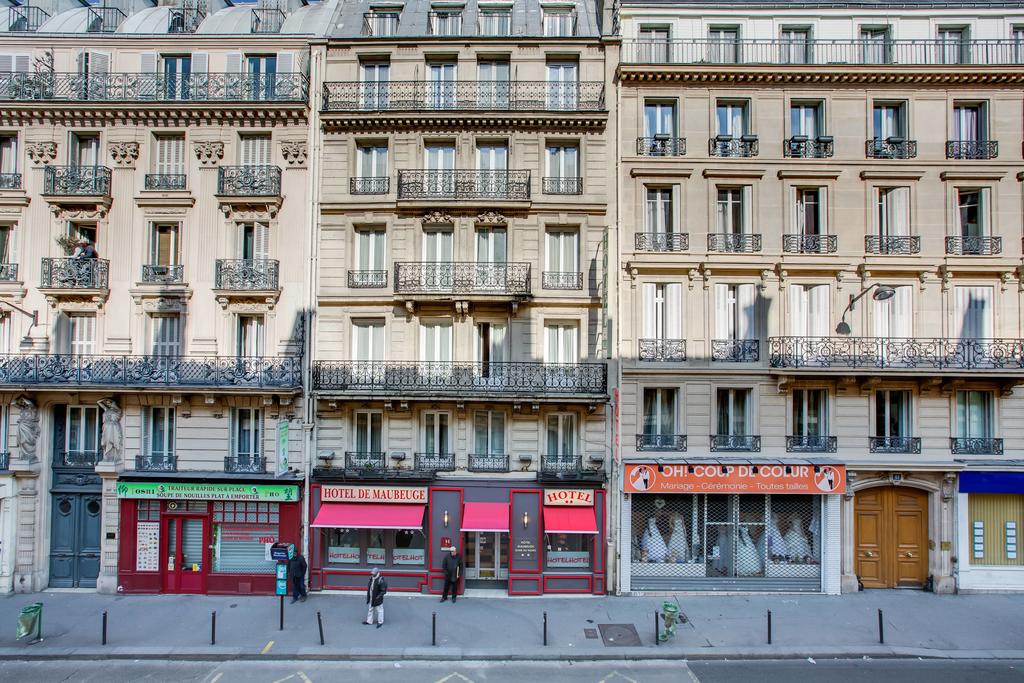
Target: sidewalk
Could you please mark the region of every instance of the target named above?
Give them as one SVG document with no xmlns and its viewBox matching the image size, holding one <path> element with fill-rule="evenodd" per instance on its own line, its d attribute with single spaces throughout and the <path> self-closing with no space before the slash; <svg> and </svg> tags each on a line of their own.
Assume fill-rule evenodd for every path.
<svg viewBox="0 0 1024 683">
<path fill-rule="evenodd" d="M 0 659 L 51 658 L 108 659 L 112 658 L 213 660 L 230 659 L 413 659 L 482 660 L 710 658 L 881 657 L 1003 658 L 1024 659 L 1024 633 L 1018 619 L 1024 605 L 1024 595 L 973 595 L 949 596 L 907 591 L 867 592 L 842 596 L 681 596 L 673 598 L 687 619 L 671 642 L 657 646 L 654 642 L 654 614 L 665 599 L 616 597 L 511 599 L 466 597 L 453 606 L 429 596 L 389 595 L 386 604 L 386 623 L 382 630 L 360 624 L 366 613 L 362 596 L 319 594 L 293 606 L 286 598 L 284 631 L 278 630 L 279 604 L 277 597 L 211 596 L 108 596 L 91 593 L 48 592 L 0 598 Z M 22 605 L 43 601 L 43 643 L 32 644 L 14 639 L 16 617 Z M 598 633 L 585 631 L 612 624 L 633 625 L 641 643 L 633 647 L 605 644 Z M 108 611 L 108 645 L 101 646 L 102 611 Z M 878 608 L 884 609 L 884 646 L 878 642 Z M 766 611 L 771 609 L 773 621 L 772 645 L 767 644 Z M 542 612 L 548 613 L 548 647 L 542 645 Z M 316 613 L 322 613 L 326 645 L 320 646 Z M 211 615 L 217 613 L 217 644 L 211 647 Z M 437 612 L 437 646 L 431 646 L 431 617 Z"/>
</svg>

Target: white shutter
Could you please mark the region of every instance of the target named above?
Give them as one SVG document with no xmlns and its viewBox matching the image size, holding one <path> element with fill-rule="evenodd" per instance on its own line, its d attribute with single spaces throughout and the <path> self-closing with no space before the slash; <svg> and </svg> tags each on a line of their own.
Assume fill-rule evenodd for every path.
<svg viewBox="0 0 1024 683">
<path fill-rule="evenodd" d="M 209 63 L 208 53 L 202 52 L 193 52 L 191 55 L 191 72 L 194 74 L 205 74 L 209 71 L 208 61 Z"/>
<path fill-rule="evenodd" d="M 819 230 L 819 235 L 826 235 L 830 233 L 829 225 L 828 206 L 827 200 L 828 196 L 828 187 L 823 186 L 818 188 L 818 208 Z"/>
<path fill-rule="evenodd" d="M 886 206 L 887 236 L 910 236 L 909 187 L 900 187 L 891 189 L 886 195 Z"/>
<path fill-rule="evenodd" d="M 643 314 L 641 339 L 656 339 L 661 337 L 657 328 L 656 293 L 657 284 L 651 283 L 643 283 L 641 286 L 642 298 L 642 308 Z"/>
<path fill-rule="evenodd" d="M 269 225 L 261 222 L 254 223 L 254 246 L 253 257 L 255 260 L 270 259 L 270 232 Z"/>
<path fill-rule="evenodd" d="M 736 231 L 744 234 L 749 234 L 753 232 L 752 203 L 752 186 L 747 185 L 742 187 L 742 216 L 743 224 L 740 231 Z"/>
<path fill-rule="evenodd" d="M 26 73 L 31 71 L 31 54 L 15 54 L 13 57 L 13 71 L 21 73 Z"/>
<path fill-rule="evenodd" d="M 493 362 L 506 362 L 508 358 L 507 325 L 503 324 L 492 324 L 490 329 L 491 341 L 490 357 Z"/>
<path fill-rule="evenodd" d="M 956 287 L 955 311 L 960 331 L 959 337 L 963 339 L 989 339 L 993 337 L 993 323 L 992 319 L 993 297 L 993 289 L 989 287 Z"/>
<path fill-rule="evenodd" d="M 289 74 L 294 72 L 294 55 L 289 52 L 284 52 L 280 53 L 277 53 L 277 73 L 282 74 Z"/>
<path fill-rule="evenodd" d="M 756 339 L 758 335 L 756 303 L 756 287 L 752 284 L 742 284 L 737 287 L 737 299 L 739 328 L 737 332 L 737 339 L 746 340 Z"/>
<path fill-rule="evenodd" d="M 790 335 L 796 337 L 804 337 L 808 336 L 807 314 L 808 310 L 807 291 L 803 285 L 795 284 L 789 284 L 788 301 L 789 310 L 787 316 L 790 322 Z"/>
<path fill-rule="evenodd" d="M 664 304 L 666 327 L 666 337 L 670 339 L 682 339 L 682 285 L 678 283 L 665 285 L 665 300 Z"/>
<path fill-rule="evenodd" d="M 15 56 L 8 54 L 0 54 L 0 73 L 8 73 L 14 71 L 14 62 Z"/>
<path fill-rule="evenodd" d="M 226 63 L 225 72 L 229 74 L 238 74 L 242 73 L 242 57 L 241 53 L 228 53 L 226 56 Z"/>
<path fill-rule="evenodd" d="M 817 285 L 810 288 L 808 300 L 808 307 L 807 330 L 809 336 L 816 337 L 828 337 L 830 321 L 829 309 L 830 287 L 826 285 Z"/>
<path fill-rule="evenodd" d="M 794 187 L 790 189 L 790 202 L 792 213 L 791 221 L 789 223 L 790 234 L 799 235 L 803 233 L 804 214 L 802 205 L 799 201 L 799 189 Z"/>
<path fill-rule="evenodd" d="M 105 74 L 110 72 L 110 55 L 106 53 L 92 51 L 89 55 L 89 73 L 94 74 Z"/>
<path fill-rule="evenodd" d="M 731 320 L 729 303 L 730 291 L 729 285 L 723 284 L 716 284 L 714 288 L 715 294 L 715 302 L 714 334 L 713 339 L 724 340 L 731 338 Z"/>
<path fill-rule="evenodd" d="M 671 210 L 671 225 L 666 227 L 666 232 L 671 233 L 677 233 L 682 232 L 681 207 L 681 189 L 680 185 L 676 184 L 671 187 L 671 199 L 672 203 Z"/>
<path fill-rule="evenodd" d="M 157 54 L 154 52 L 144 52 L 140 54 L 140 66 L 139 71 L 143 74 L 153 74 L 157 72 Z"/>
</svg>

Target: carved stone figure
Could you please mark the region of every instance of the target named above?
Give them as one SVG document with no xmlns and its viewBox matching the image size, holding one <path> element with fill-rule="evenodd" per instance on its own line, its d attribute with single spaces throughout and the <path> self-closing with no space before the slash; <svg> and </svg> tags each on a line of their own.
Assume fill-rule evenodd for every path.
<svg viewBox="0 0 1024 683">
<path fill-rule="evenodd" d="M 15 400 L 14 404 L 19 408 L 19 415 L 17 424 L 18 442 L 22 458 L 29 463 L 37 462 L 37 444 L 40 431 L 39 412 L 35 404 L 26 397 L 22 396 Z"/>
<path fill-rule="evenodd" d="M 104 462 L 119 462 L 123 453 L 123 439 L 122 420 L 123 412 L 112 399 L 107 398 L 99 400 L 98 404 L 104 411 L 102 424 L 101 441 Z"/>
</svg>

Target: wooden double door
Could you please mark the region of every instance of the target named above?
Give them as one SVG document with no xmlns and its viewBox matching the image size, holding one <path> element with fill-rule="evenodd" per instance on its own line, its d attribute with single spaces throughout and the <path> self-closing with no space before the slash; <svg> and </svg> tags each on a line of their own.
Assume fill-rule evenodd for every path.
<svg viewBox="0 0 1024 683">
<path fill-rule="evenodd" d="M 855 500 L 855 572 L 865 588 L 924 587 L 928 574 L 928 493 L 921 490 L 897 486 L 871 488 L 856 492 Z"/>
</svg>

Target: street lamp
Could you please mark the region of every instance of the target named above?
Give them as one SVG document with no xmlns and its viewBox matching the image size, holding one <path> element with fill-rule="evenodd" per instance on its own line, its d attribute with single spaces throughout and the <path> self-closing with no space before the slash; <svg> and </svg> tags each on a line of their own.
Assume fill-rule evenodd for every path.
<svg viewBox="0 0 1024 683">
<path fill-rule="evenodd" d="M 865 288 L 856 295 L 851 295 L 849 302 L 842 314 L 840 322 L 836 325 L 836 332 L 841 335 L 847 335 L 851 334 L 851 328 L 845 319 L 846 314 L 853 311 L 855 306 L 856 302 L 863 298 L 867 293 L 873 289 L 872 299 L 876 301 L 885 301 L 891 299 L 895 294 L 895 289 L 891 286 L 874 283 Z"/>
</svg>

